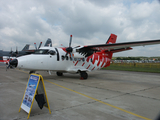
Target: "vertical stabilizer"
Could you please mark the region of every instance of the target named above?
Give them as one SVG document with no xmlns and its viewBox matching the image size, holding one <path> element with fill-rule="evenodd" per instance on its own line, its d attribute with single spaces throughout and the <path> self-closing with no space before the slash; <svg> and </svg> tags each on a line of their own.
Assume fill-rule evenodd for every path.
<svg viewBox="0 0 160 120">
<path fill-rule="evenodd" d="M 29 46 L 31 45 L 27 44 L 26 45 L 22 50 L 22 51 L 29 50 Z"/>
<path fill-rule="evenodd" d="M 52 47 L 52 42 L 50 38 L 48 38 L 48 40 L 46 42 L 44 46 L 47 47 Z"/>
<path fill-rule="evenodd" d="M 116 43 L 117 35 L 113 34 L 111 34 L 106 43 L 107 44 L 111 44 Z"/>
<path fill-rule="evenodd" d="M 116 43 L 117 35 L 113 34 L 111 34 L 106 43 L 107 44 L 112 44 Z M 110 50 L 106 52 L 108 55 L 108 57 L 110 60 L 111 61 L 113 53 L 112 54 L 112 50 L 111 52 Z M 105 67 L 110 66 L 110 62 L 104 66 Z"/>
</svg>

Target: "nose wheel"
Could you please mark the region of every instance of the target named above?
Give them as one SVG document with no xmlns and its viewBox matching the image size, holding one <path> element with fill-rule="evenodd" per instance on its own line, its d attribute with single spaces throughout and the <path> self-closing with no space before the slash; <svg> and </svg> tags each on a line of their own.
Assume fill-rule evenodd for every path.
<svg viewBox="0 0 160 120">
<path fill-rule="evenodd" d="M 35 73 L 37 71 L 30 71 L 29 74 Z"/>
<path fill-rule="evenodd" d="M 63 76 L 63 73 L 61 72 L 56 72 L 57 76 Z"/>
<path fill-rule="evenodd" d="M 86 79 L 88 78 L 88 74 L 84 71 L 82 71 L 80 72 L 81 78 L 79 79 L 83 79 L 81 80 Z"/>
</svg>

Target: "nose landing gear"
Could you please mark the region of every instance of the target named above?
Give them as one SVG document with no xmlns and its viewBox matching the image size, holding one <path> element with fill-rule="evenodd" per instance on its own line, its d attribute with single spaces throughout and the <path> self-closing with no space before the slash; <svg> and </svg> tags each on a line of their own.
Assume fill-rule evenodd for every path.
<svg viewBox="0 0 160 120">
<path fill-rule="evenodd" d="M 63 76 L 63 73 L 61 72 L 56 72 L 57 76 Z"/>
</svg>

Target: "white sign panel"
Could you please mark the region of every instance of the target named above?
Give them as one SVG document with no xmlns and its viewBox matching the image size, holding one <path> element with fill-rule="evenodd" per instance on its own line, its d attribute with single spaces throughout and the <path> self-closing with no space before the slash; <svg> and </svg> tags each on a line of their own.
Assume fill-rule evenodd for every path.
<svg viewBox="0 0 160 120">
<path fill-rule="evenodd" d="M 28 113 L 30 112 L 31 107 L 33 99 L 35 95 L 35 93 L 37 86 L 39 78 L 39 76 L 31 75 L 30 76 L 27 87 L 25 93 L 22 104 L 21 103 L 21 108 Z"/>
</svg>

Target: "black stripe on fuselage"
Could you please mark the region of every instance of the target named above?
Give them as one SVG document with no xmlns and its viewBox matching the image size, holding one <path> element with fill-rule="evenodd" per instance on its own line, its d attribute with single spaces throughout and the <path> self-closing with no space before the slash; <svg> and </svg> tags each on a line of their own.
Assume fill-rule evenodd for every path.
<svg viewBox="0 0 160 120">
<path fill-rule="evenodd" d="M 57 48 L 55 48 L 55 49 L 57 53 L 57 61 L 59 61 L 59 52 Z"/>
</svg>

